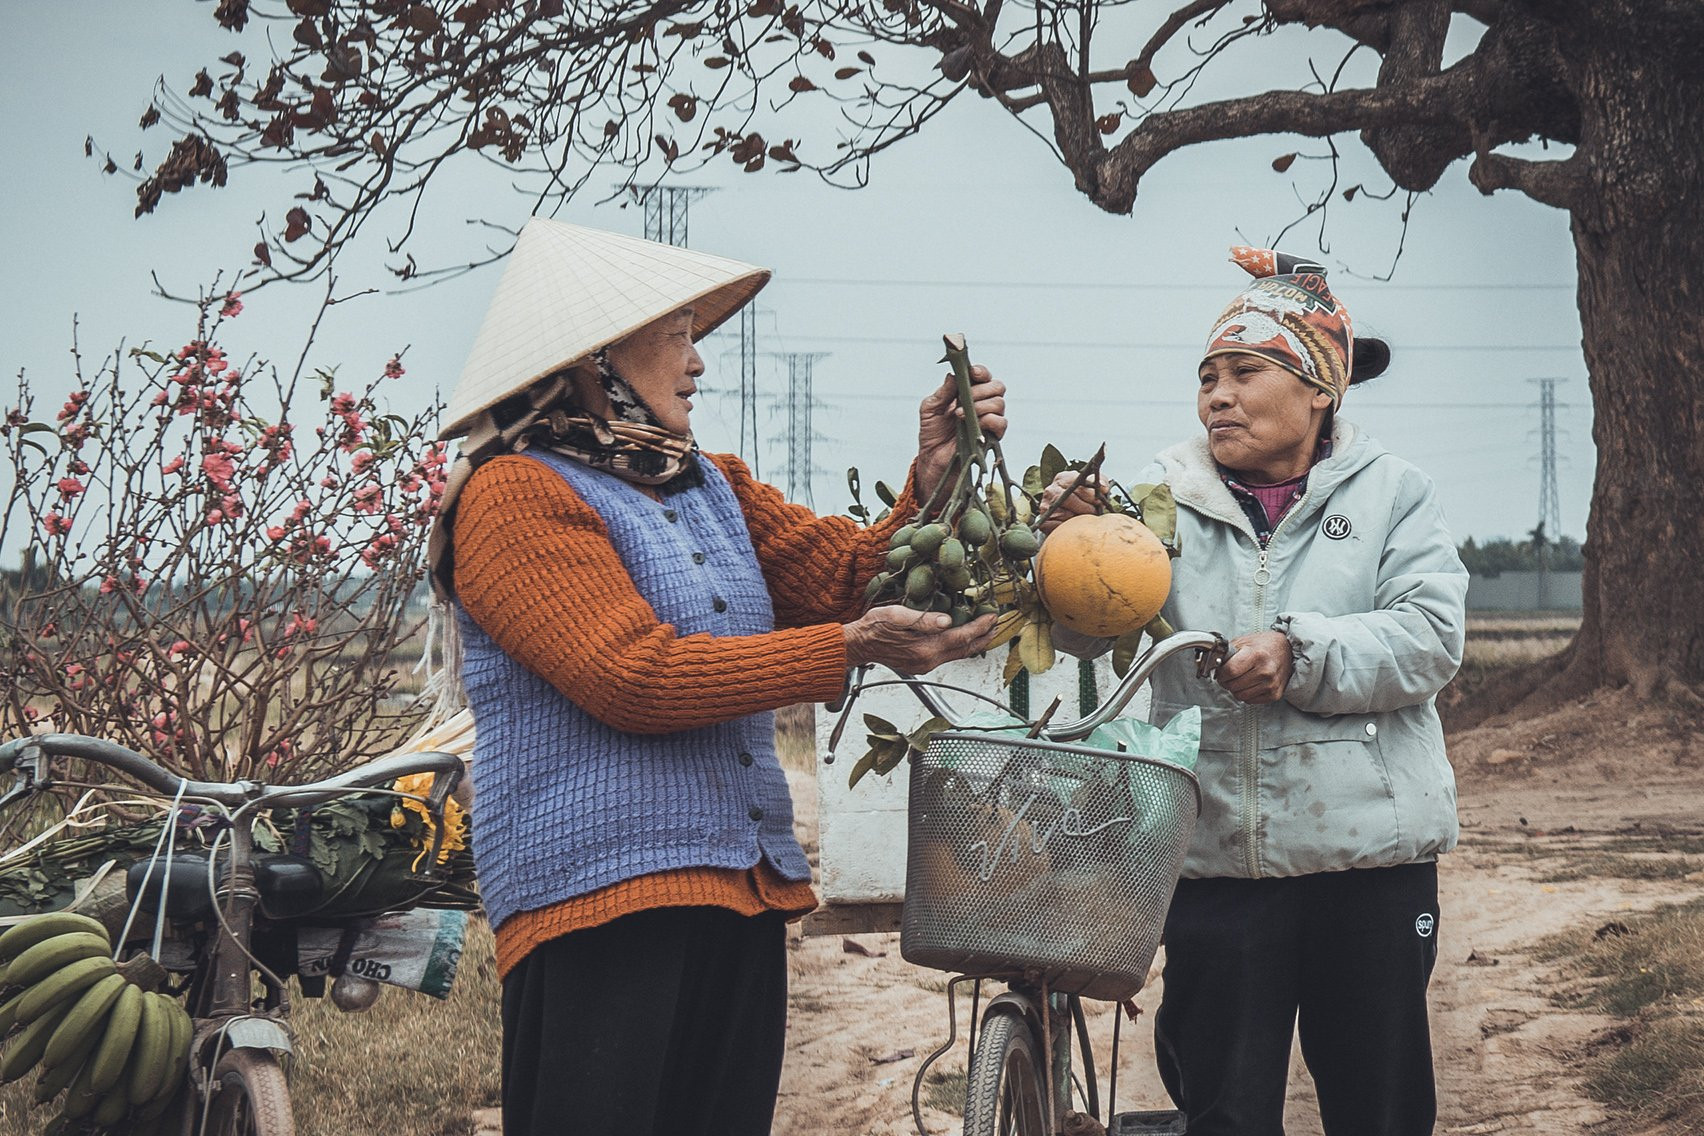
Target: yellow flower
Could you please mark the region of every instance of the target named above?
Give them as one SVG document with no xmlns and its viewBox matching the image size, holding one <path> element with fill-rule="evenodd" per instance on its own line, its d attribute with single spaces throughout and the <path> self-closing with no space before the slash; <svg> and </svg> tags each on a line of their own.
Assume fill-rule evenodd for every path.
<svg viewBox="0 0 1704 1136">
<path fill-rule="evenodd" d="M 446 799 L 444 806 L 445 833 L 438 855 L 439 863 L 445 862 L 451 854 L 466 847 L 468 824 L 466 812 L 453 797 Z M 426 823 L 419 847 L 429 849 L 433 827 L 431 815 L 425 804 L 420 801 L 405 798 L 399 800 L 399 809 L 392 814 L 392 827 L 401 827 L 405 820 L 401 810 L 410 810 L 418 814 Z M 420 773 L 399 778 L 394 785 L 397 791 L 424 797 L 430 792 L 433 775 L 429 773 Z"/>
</svg>

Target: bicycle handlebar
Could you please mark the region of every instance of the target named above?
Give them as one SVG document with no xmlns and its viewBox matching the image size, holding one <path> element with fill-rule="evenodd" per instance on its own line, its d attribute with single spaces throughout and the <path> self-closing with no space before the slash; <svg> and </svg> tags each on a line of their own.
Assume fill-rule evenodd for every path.
<svg viewBox="0 0 1704 1136">
<path fill-rule="evenodd" d="M 333 799 L 351 790 L 374 786 L 406 775 L 429 772 L 435 775 L 428 802 L 438 813 L 464 771 L 462 760 L 454 754 L 432 751 L 411 754 L 387 755 L 328 778 L 303 784 L 270 786 L 259 781 L 205 782 L 180 777 L 139 753 L 107 740 L 80 735 L 55 733 L 18 738 L 0 745 L 0 775 L 28 763 L 35 765 L 25 778 L 47 782 L 45 763 L 48 757 L 61 756 L 91 760 L 117 770 L 164 796 L 212 801 L 225 806 L 310 805 Z M 29 787 L 25 783 L 0 798 L 0 803 Z"/>
<path fill-rule="evenodd" d="M 1081 740 L 1117 716 L 1161 662 L 1185 650 L 1193 649 L 1198 652 L 1197 673 L 1203 677 L 1210 675 L 1228 658 L 1232 650 L 1223 636 L 1214 632 L 1182 631 L 1152 644 L 1132 665 L 1118 685 L 1100 706 L 1081 718 L 1058 725 L 1043 726 L 1039 735 L 1047 741 L 1070 742 Z M 930 691 L 926 681 L 910 676 L 900 676 L 913 691 L 929 712 L 957 726 L 950 712 Z"/>
</svg>

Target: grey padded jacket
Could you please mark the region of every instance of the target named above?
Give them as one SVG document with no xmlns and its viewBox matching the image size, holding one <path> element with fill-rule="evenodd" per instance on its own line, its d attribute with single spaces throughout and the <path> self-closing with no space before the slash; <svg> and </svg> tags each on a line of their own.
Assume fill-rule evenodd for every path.
<svg viewBox="0 0 1704 1136">
<path fill-rule="evenodd" d="M 1176 628 L 1220 631 L 1229 638 L 1274 628 L 1288 636 L 1295 670 L 1281 701 L 1263 706 L 1245 706 L 1212 682 L 1198 679 L 1189 657 L 1169 660 L 1153 677 L 1151 719 L 1160 724 L 1191 704 L 1202 707 L 1201 785 L 1204 805 L 1183 872 L 1188 877 L 1280 877 L 1432 860 L 1455 845 L 1458 834 L 1454 778 L 1447 759 L 1434 697 L 1461 665 L 1467 579 L 1428 477 L 1339 418 L 1330 456 L 1311 470 L 1305 493 L 1277 525 L 1264 550 L 1245 514 L 1221 479 L 1202 436 L 1166 450 L 1138 481 L 1168 482 L 1177 500 L 1180 553 L 1164 615 Z"/>
</svg>

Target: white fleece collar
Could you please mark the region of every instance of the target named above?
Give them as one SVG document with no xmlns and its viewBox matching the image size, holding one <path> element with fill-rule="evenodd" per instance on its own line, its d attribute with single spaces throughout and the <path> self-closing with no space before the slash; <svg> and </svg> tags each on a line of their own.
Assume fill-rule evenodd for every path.
<svg viewBox="0 0 1704 1136">
<path fill-rule="evenodd" d="M 1243 531 L 1258 540 L 1249 520 L 1222 479 L 1208 447 L 1207 437 L 1204 432 L 1167 449 L 1158 456 L 1176 501 Z M 1307 496 L 1319 501 L 1342 480 L 1384 452 L 1381 447 L 1340 416 L 1333 419 L 1332 454 L 1309 470 Z"/>
</svg>

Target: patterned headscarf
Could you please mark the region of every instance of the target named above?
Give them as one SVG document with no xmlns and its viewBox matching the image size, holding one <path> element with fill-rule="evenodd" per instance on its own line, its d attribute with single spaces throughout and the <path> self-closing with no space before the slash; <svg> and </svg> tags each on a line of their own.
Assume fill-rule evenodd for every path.
<svg viewBox="0 0 1704 1136">
<path fill-rule="evenodd" d="M 1277 251 L 1238 246 L 1231 249 L 1231 259 L 1256 278 L 1221 314 L 1208 338 L 1204 358 L 1231 353 L 1246 353 L 1268 358 L 1329 395 L 1338 407 L 1348 386 L 1353 347 L 1353 332 L 1349 314 L 1329 290 L 1323 266 Z"/>
</svg>

